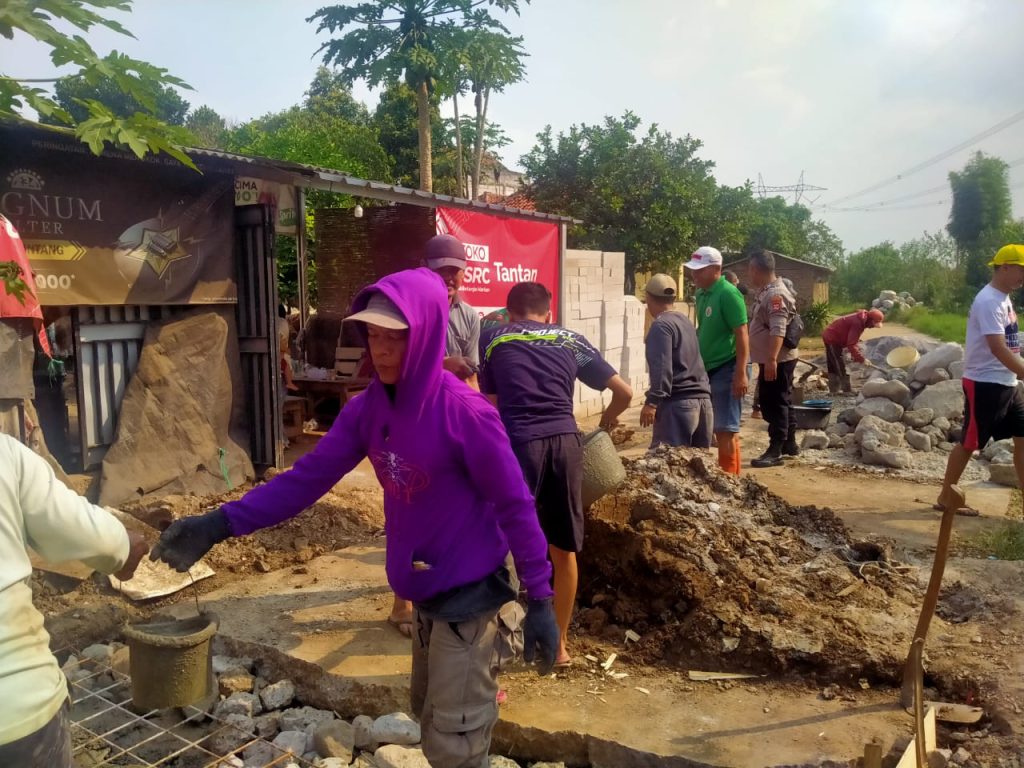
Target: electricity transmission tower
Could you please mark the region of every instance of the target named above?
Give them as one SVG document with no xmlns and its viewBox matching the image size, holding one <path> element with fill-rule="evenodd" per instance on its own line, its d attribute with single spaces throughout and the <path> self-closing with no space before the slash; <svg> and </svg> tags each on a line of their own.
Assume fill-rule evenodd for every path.
<svg viewBox="0 0 1024 768">
<path fill-rule="evenodd" d="M 756 191 L 759 198 L 763 199 L 767 197 L 781 193 L 793 193 L 793 204 L 800 204 L 802 201 L 806 192 L 815 192 L 826 191 L 827 188 L 812 185 L 805 183 L 803 170 L 796 184 L 780 186 L 766 186 L 762 176 L 759 172 Z"/>
</svg>

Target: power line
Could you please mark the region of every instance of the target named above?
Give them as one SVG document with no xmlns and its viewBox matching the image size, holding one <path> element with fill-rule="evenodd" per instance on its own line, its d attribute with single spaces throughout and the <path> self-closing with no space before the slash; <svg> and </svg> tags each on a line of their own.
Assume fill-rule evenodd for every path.
<svg viewBox="0 0 1024 768">
<path fill-rule="evenodd" d="M 832 205 L 851 200 L 903 180 L 907 177 L 927 168 L 1007 128 L 1024 119 L 1024 109 L 947 150 L 940 153 L 897 174 L 854 193 L 836 199 L 831 202 Z"/>
<path fill-rule="evenodd" d="M 769 196 L 781 193 L 794 193 L 793 204 L 800 204 L 803 198 L 804 193 L 808 191 L 826 191 L 826 188 L 805 183 L 804 178 L 804 172 L 802 170 L 797 183 L 792 185 L 772 186 L 765 185 L 762 174 L 758 173 L 758 179 L 756 191 L 760 199 L 764 199 Z"/>
<path fill-rule="evenodd" d="M 951 200 L 947 197 L 942 199 L 922 203 L 903 206 L 889 206 L 881 207 L 880 205 L 861 207 L 831 208 L 827 208 L 827 211 L 833 213 L 846 213 L 850 212 L 867 213 L 873 213 L 895 211 L 911 210 L 951 204 Z M 1019 183 L 1007 186 L 1011 190 L 1024 187 L 1024 181 Z"/>
<path fill-rule="evenodd" d="M 834 204 L 824 204 L 818 207 L 823 211 L 841 211 L 870 210 L 888 206 L 892 203 L 901 202 L 939 192 L 948 191 L 950 185 L 946 184 L 942 184 L 928 189 L 888 199 L 856 206 L 842 207 L 834 207 Z M 1024 157 L 1022 157 L 1010 162 L 1006 163 L 1008 169 L 1024 164 Z"/>
</svg>

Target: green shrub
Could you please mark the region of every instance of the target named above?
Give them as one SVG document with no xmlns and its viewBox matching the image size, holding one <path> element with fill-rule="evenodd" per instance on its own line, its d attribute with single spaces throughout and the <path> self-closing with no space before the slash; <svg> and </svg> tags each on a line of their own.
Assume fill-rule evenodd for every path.
<svg viewBox="0 0 1024 768">
<path fill-rule="evenodd" d="M 830 305 L 826 302 L 818 302 L 811 305 L 804 310 L 802 314 L 805 327 L 805 333 L 812 335 L 820 335 L 830 320 Z"/>
<path fill-rule="evenodd" d="M 904 324 L 919 332 L 933 337 L 942 341 L 964 343 L 966 336 L 967 318 L 966 314 L 942 312 L 933 312 L 926 307 L 916 306 L 908 310 L 896 311 L 889 314 L 887 319 L 891 322 Z"/>
<path fill-rule="evenodd" d="M 1024 524 L 1015 520 L 1008 520 L 996 528 L 980 532 L 967 542 L 968 548 L 986 557 L 991 556 L 1003 560 L 1024 560 Z"/>
</svg>

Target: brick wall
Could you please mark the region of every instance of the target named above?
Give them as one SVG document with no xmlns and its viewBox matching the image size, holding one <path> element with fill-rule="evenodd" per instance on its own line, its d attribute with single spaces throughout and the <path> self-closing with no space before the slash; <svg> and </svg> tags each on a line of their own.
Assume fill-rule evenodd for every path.
<svg viewBox="0 0 1024 768">
<path fill-rule="evenodd" d="M 634 296 L 624 296 L 625 254 L 620 252 L 608 252 L 567 250 L 563 267 L 566 301 L 564 325 L 584 335 L 633 388 L 635 401 L 641 400 L 649 385 L 644 354 L 644 338 L 646 307 Z M 577 382 L 574 399 L 576 417 L 581 418 L 599 415 L 610 400 L 609 393 L 599 393 Z"/>
</svg>

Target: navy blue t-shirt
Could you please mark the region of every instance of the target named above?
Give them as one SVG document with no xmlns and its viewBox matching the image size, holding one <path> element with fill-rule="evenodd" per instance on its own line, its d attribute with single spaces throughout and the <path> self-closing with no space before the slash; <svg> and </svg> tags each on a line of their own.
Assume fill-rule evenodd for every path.
<svg viewBox="0 0 1024 768">
<path fill-rule="evenodd" d="M 616 372 L 582 334 L 558 326 L 530 321 L 523 321 L 487 329 L 481 339 L 481 367 L 479 378 L 482 393 L 497 395 L 500 415 L 513 444 L 579 431 L 573 413 L 574 383 L 577 378 L 588 387 L 601 391 Z"/>
</svg>

